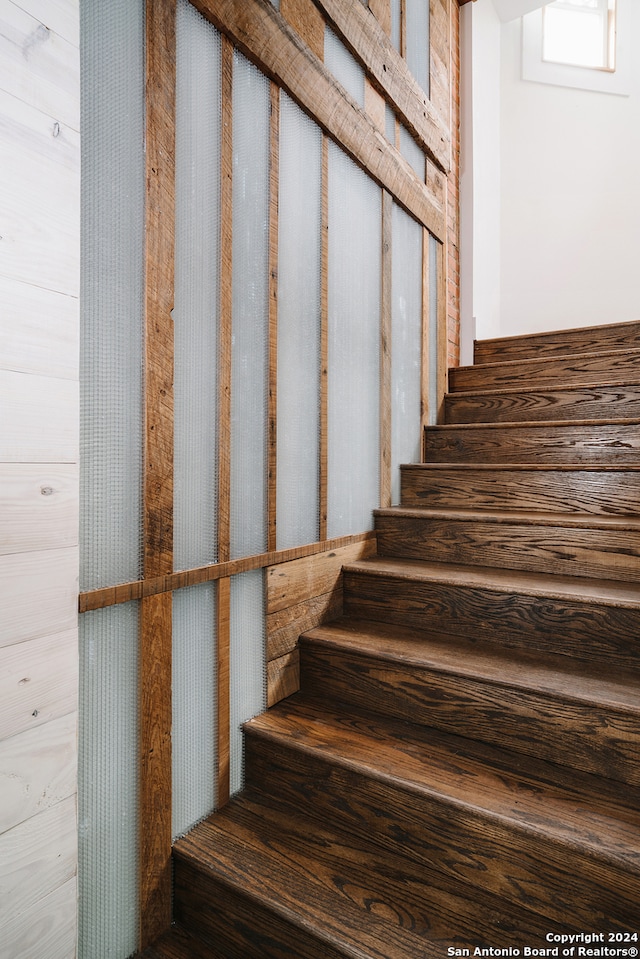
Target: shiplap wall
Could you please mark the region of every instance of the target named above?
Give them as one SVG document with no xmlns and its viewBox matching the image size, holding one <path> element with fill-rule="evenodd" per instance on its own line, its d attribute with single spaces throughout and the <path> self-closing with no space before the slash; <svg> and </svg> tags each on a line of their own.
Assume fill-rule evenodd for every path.
<svg viewBox="0 0 640 959">
<path fill-rule="evenodd" d="M 80 194 L 78 0 L 0 0 L 0 453 L 0 955 L 12 959 L 72 959 L 76 950 L 76 882 L 77 596 L 78 536 L 77 532 L 79 201 Z"/>
</svg>

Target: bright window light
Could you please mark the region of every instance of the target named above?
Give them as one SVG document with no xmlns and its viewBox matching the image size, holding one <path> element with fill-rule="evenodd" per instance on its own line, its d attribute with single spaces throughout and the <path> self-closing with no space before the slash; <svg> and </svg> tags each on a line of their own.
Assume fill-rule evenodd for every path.
<svg viewBox="0 0 640 959">
<path fill-rule="evenodd" d="M 616 0 L 556 0 L 543 8 L 543 61 L 608 71 L 615 71 L 615 12 Z"/>
</svg>

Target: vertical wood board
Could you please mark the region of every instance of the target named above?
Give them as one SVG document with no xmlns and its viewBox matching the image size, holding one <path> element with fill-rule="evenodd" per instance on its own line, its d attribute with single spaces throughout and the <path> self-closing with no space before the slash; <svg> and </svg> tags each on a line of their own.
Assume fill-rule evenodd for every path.
<svg viewBox="0 0 640 959">
<path fill-rule="evenodd" d="M 270 145 L 269 190 L 269 338 L 268 427 L 269 434 L 268 447 L 268 460 L 267 549 L 271 551 L 276 549 L 277 463 L 277 380 L 278 332 L 278 243 L 279 223 L 278 219 L 279 175 L 280 99 L 279 89 L 273 82 L 270 86 Z"/>
<path fill-rule="evenodd" d="M 218 740 L 216 753 L 218 764 L 217 787 L 217 800 L 219 808 L 228 802 L 230 793 L 230 578 L 219 580 L 218 587 L 217 616 L 217 695 L 216 699 L 217 715 L 216 727 Z"/>
<path fill-rule="evenodd" d="M 233 214 L 233 46 L 224 36 L 222 42 L 222 100 L 221 185 L 220 289 L 219 421 L 218 488 L 219 515 L 218 520 L 218 555 L 221 563 L 230 559 L 231 468 L 231 366 L 233 289 L 232 284 L 233 244 L 232 230 Z"/>
<path fill-rule="evenodd" d="M 77 632 L 73 629 L 66 632 L 15 645 L 0 647 L 0 700 L 2 707 L 0 718 L 0 740 L 9 738 L 27 730 L 38 728 L 52 720 L 76 711 L 78 698 L 78 657 Z"/>
<path fill-rule="evenodd" d="M 384 508 L 391 505 L 392 487 L 392 322 L 392 215 L 393 199 L 387 191 L 383 191 L 382 202 L 381 296 L 380 386 L 380 506 Z"/>
<path fill-rule="evenodd" d="M 324 60 L 324 43 L 325 21 L 313 0 L 280 0 L 280 13 L 304 42 L 320 60 Z"/>
</svg>

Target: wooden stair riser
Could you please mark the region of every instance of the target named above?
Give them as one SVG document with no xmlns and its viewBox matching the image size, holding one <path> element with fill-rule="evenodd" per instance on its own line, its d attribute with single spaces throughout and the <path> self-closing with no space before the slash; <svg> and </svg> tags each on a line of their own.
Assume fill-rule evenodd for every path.
<svg viewBox="0 0 640 959">
<path fill-rule="evenodd" d="M 640 711 L 631 713 L 608 704 L 594 703 L 509 683 L 509 676 L 502 683 L 480 676 L 462 675 L 398 660 L 384 660 L 303 637 L 301 641 L 301 682 L 306 696 L 343 705 L 345 709 L 353 707 L 511 749 L 518 752 L 629 784 L 640 785 Z"/>
<path fill-rule="evenodd" d="M 436 509 L 468 509 L 470 504 L 477 510 L 528 510 L 565 513 L 576 512 L 596 515 L 630 515 L 637 512 L 640 505 L 640 470 L 621 470 L 617 471 L 513 467 L 474 468 L 458 467 L 443 468 L 423 464 L 403 467 L 401 471 L 401 502 L 404 507 L 422 507 Z"/>
<path fill-rule="evenodd" d="M 640 582 L 640 530 L 586 528 L 538 522 L 494 521 L 460 517 L 441 518 L 413 511 L 405 513 L 377 513 L 376 520 L 378 549 L 380 556 L 386 556 L 483 567 L 489 567 L 614 580 L 625 582 Z"/>
<path fill-rule="evenodd" d="M 629 874 L 611 863 L 559 843 L 533 829 L 486 815 L 472 804 L 451 804 L 445 797 L 416 790 L 382 775 L 373 777 L 352 766 L 338 766 L 313 753 L 296 749 L 295 743 L 267 741 L 252 733 L 246 738 L 248 785 L 255 793 L 267 792 L 282 805 L 296 810 L 302 800 L 320 821 L 330 820 L 374 842 L 398 851 L 417 866 L 472 884 L 481 872 L 483 889 L 566 926 L 595 928 L 607 921 L 612 927 L 631 928 L 637 919 L 637 903 L 640 897 L 640 875 Z"/>
<path fill-rule="evenodd" d="M 475 641 L 496 644 L 504 648 L 518 648 L 569 656 L 585 662 L 600 662 L 607 665 L 638 669 L 640 665 L 640 608 L 604 603 L 597 600 L 577 600 L 429 580 L 406 579 L 392 575 L 372 575 L 347 566 L 344 572 L 345 599 L 344 614 L 358 618 L 426 630 L 449 631 L 454 635 Z"/>
<path fill-rule="evenodd" d="M 620 467 L 640 464 L 640 422 L 619 424 L 588 424 L 482 425 L 427 427 L 425 433 L 425 461 L 429 463 L 457 464 L 470 463 L 488 464 L 549 465 L 564 464 L 578 466 L 606 465 Z"/>
<path fill-rule="evenodd" d="M 583 354 L 492 363 L 453 368 L 449 372 L 449 392 L 453 392 L 510 388 L 534 387 L 538 388 L 547 387 L 552 389 L 558 384 L 580 386 L 606 385 L 612 382 L 636 382 L 640 377 L 640 350 L 603 353 Z"/>
<path fill-rule="evenodd" d="M 516 390 L 496 390 L 471 393 L 461 392 L 448 393 L 444 400 L 444 423 L 449 424 L 465 424 L 489 422 L 524 422 L 565 421 L 599 419 L 640 418 L 640 384 L 606 385 L 589 387 L 558 388 L 544 391 L 527 388 Z"/>
<path fill-rule="evenodd" d="M 474 343 L 474 361 L 478 363 L 497 362 L 508 359 L 514 360 L 547 356 L 634 349 L 640 348 L 640 322 L 627 322 L 586 328 L 581 328 L 483 340 Z"/>
<path fill-rule="evenodd" d="M 344 959 L 349 954 L 334 948 L 299 926 L 259 904 L 251 897 L 243 894 L 242 886 L 231 887 L 211 877 L 205 877 L 195 864 L 183 858 L 175 858 L 174 880 L 175 915 L 178 922 L 195 932 L 228 959 L 289 959 L 293 956 L 303 956 L 307 959 Z"/>
</svg>

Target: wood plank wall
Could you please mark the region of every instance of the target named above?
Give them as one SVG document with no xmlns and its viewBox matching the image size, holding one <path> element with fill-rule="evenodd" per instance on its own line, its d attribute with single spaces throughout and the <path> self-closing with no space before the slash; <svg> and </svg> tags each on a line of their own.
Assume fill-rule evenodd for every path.
<svg viewBox="0 0 640 959">
<path fill-rule="evenodd" d="M 70 959 L 75 956 L 77 843 L 76 807 L 78 493 L 78 339 L 80 150 L 79 145 L 79 51 L 78 0 L 46 4 L 39 0 L 19 0 L 2 4 L 0 23 L 0 253 L 0 737 L 0 952 L 12 959 L 32 959 L 33 955 Z"/>
<path fill-rule="evenodd" d="M 452 18 L 457 15 L 457 0 L 431 0 L 432 36 L 432 96 L 427 101 L 389 40 L 391 22 L 389 0 L 370 2 L 368 11 L 358 0 L 281 0 L 280 13 L 266 0 L 193 0 L 193 4 L 222 32 L 221 268 L 221 367 L 219 377 L 218 563 L 196 569 L 173 571 L 171 500 L 172 467 L 171 336 L 172 278 L 166 267 L 172 258 L 173 193 L 169 181 L 173 153 L 172 86 L 175 67 L 171 25 L 175 0 L 147 0 L 147 184 L 147 201 L 145 565 L 143 579 L 81 594 L 79 612 L 142 599 L 140 695 L 141 822 L 145 823 L 140 862 L 141 947 L 149 943 L 169 924 L 170 794 L 170 740 L 171 599 L 173 590 L 206 582 L 217 582 L 217 793 L 220 804 L 229 796 L 229 653 L 231 576 L 250 570 L 264 569 L 266 589 L 267 655 L 267 697 L 269 706 L 298 688 L 297 636 L 305 629 L 341 613 L 341 565 L 375 552 L 375 535 L 369 532 L 327 541 L 326 355 L 327 351 L 327 163 L 329 138 L 335 140 L 383 190 L 381 377 L 383 392 L 390 396 L 390 224 L 393 200 L 424 227 L 425 288 L 435 279 L 428 276 L 428 231 L 439 240 L 439 342 L 443 391 L 447 334 L 447 244 L 451 242 L 447 185 L 452 145 L 449 73 Z M 297 549 L 275 550 L 275 433 L 277 282 L 278 87 L 286 90 L 323 130 L 322 279 L 322 353 L 319 541 Z M 229 451 L 231 352 L 232 59 L 235 46 L 271 80 L 270 314 L 269 505 L 267 553 L 235 560 L 230 559 L 230 468 Z M 328 22 L 364 67 L 366 74 L 366 110 L 360 109 L 323 66 L 324 25 Z M 385 136 L 385 101 L 392 104 L 397 116 L 419 142 L 427 158 L 424 182 Z M 389 503 L 391 484 L 389 406 L 381 400 L 381 505 Z"/>
</svg>

